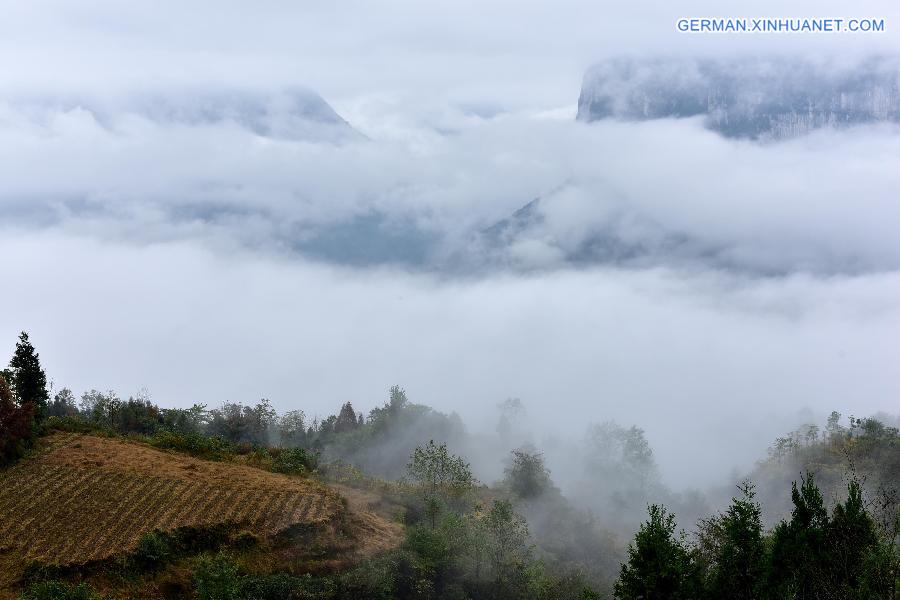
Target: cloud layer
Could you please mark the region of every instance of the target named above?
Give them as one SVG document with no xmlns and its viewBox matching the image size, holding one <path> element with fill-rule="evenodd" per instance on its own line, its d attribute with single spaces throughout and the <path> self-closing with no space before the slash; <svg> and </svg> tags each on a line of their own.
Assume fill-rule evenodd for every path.
<svg viewBox="0 0 900 600">
<path fill-rule="evenodd" d="M 615 9 L 587 2 L 533 3 L 308 2 L 293 5 L 220 2 L 115 4 L 93 0 L 84 3 L 30 2 L 10 9 L 0 26 L 0 175 L 0 245 L 6 293 L 0 296 L 0 341 L 29 329 L 57 386 L 115 388 L 125 395 L 145 385 L 163 405 L 271 398 L 276 407 L 326 414 L 348 399 L 364 411 L 379 403 L 390 384 L 406 385 L 412 399 L 459 412 L 478 428 L 493 428 L 484 407 L 516 395 L 553 431 L 611 418 L 645 427 L 666 471 L 687 481 L 711 480 L 736 463 L 747 464 L 804 409 L 862 414 L 895 409 L 900 383 L 895 371 L 900 298 L 899 132 L 889 124 L 824 132 L 773 144 L 724 139 L 693 118 L 642 123 L 574 122 L 579 86 L 586 66 L 611 54 L 817 54 L 823 51 L 850 61 L 890 47 L 889 36 L 717 38 L 675 34 L 675 19 L 721 11 L 721 5 L 699 0 L 683 6 L 641 4 Z M 322 95 L 359 135 L 337 135 L 284 100 L 286 91 L 305 86 Z M 899 9 L 868 1 L 855 16 L 892 19 Z M 732 8 L 777 18 L 783 5 L 771 2 Z M 813 16 L 845 9 L 833 1 L 795 6 Z M 345 133 L 330 108 L 315 106 Z"/>
</svg>

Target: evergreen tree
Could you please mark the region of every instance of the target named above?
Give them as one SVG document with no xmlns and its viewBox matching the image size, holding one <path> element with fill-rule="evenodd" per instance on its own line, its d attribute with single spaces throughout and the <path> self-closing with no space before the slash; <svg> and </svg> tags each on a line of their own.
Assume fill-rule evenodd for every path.
<svg viewBox="0 0 900 600">
<path fill-rule="evenodd" d="M 675 536 L 676 525 L 674 515 L 666 511 L 665 507 L 653 504 L 649 508 L 649 520 L 642 524 L 628 550 L 628 560 L 621 568 L 620 575 L 614 586 L 614 597 L 625 600 L 635 600 L 639 599 L 652 600 L 695 598 L 698 591 L 697 578 L 683 540 Z"/>
<path fill-rule="evenodd" d="M 875 526 L 864 506 L 860 484 L 854 480 L 848 484 L 848 499 L 835 507 L 827 530 L 828 564 L 827 572 L 830 576 L 832 592 L 842 597 L 852 597 L 859 588 L 860 578 L 866 558 L 876 550 L 877 539 Z"/>
<path fill-rule="evenodd" d="M 791 521 L 779 523 L 773 531 L 769 575 L 769 594 L 774 597 L 791 597 L 801 600 L 825 597 L 827 576 L 826 567 L 826 534 L 828 526 L 828 516 L 821 493 L 815 484 L 812 474 L 807 474 L 802 480 L 799 490 L 795 481 L 792 485 L 792 501 L 794 505 Z"/>
<path fill-rule="evenodd" d="M 348 400 L 341 408 L 334 425 L 334 430 L 336 433 L 340 433 L 354 430 L 360 425 L 355 411 L 350 402 Z"/>
<path fill-rule="evenodd" d="M 30 342 L 28 334 L 23 331 L 20 335 L 14 354 L 10 362 L 10 371 L 12 375 L 12 388 L 16 399 L 20 407 L 31 403 L 37 421 L 45 417 L 49 398 L 46 376 L 40 364 L 39 356 Z"/>
<path fill-rule="evenodd" d="M 717 598 L 748 599 L 759 597 L 759 586 L 764 570 L 765 551 L 762 532 L 761 507 L 755 500 L 755 492 L 751 483 L 747 482 L 740 486 L 742 498 L 733 498 L 730 507 L 716 524 L 719 529 L 721 543 L 718 549 L 710 584 L 711 596 Z"/>
</svg>

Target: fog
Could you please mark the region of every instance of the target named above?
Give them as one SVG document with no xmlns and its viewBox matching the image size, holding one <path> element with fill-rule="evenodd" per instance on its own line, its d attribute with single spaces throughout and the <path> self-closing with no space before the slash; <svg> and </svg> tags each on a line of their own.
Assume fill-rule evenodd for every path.
<svg viewBox="0 0 900 600">
<path fill-rule="evenodd" d="M 56 385 L 78 390 L 112 388 L 124 393 L 146 386 L 158 403 L 187 406 L 194 402 L 251 401 L 267 396 L 279 410 L 301 407 L 309 414 L 330 414 L 345 400 L 365 411 L 383 402 L 388 386 L 401 381 L 413 400 L 460 414 L 473 430 L 493 430 L 497 416 L 494 405 L 508 396 L 520 396 L 537 423 L 560 435 L 583 429 L 587 421 L 611 419 L 644 427 L 665 474 L 699 483 L 759 457 L 771 439 L 802 418 L 799 409 L 865 414 L 893 407 L 899 388 L 894 370 L 900 279 L 896 274 L 821 279 L 799 276 L 777 280 L 741 281 L 714 274 L 691 276 L 663 270 L 632 272 L 599 269 L 534 276 L 505 276 L 473 281 L 446 281 L 384 270 L 358 271 L 243 255 L 213 253 L 185 243 L 127 246 L 44 234 L 4 236 L 1 246 L 7 282 L 28 281 L 26 287 L 4 297 L 0 335 L 12 341 L 18 328 L 28 328 Z"/>
<path fill-rule="evenodd" d="M 612 55 L 781 53 L 821 61 L 820 52 L 848 62 L 891 50 L 890 36 L 691 37 L 675 33 L 675 18 L 720 13 L 720 5 L 606 7 L 582 2 L 427 5 L 399 2 L 261 4 L 248 15 L 235 3 L 135 4 L 33 2 L 14 8 L 0 26 L 0 83 L 0 254 L 4 277 L 0 306 L 0 338 L 12 349 L 18 331 L 28 330 L 57 389 L 115 389 L 124 396 L 146 386 L 161 406 L 269 399 L 279 411 L 301 408 L 309 414 L 332 415 L 348 399 L 363 412 L 382 403 L 391 384 L 403 385 L 412 401 L 459 414 L 472 432 L 494 436 L 499 402 L 516 396 L 527 406 L 530 438 L 549 447 L 609 419 L 644 428 L 667 483 L 676 488 L 717 483 L 762 457 L 773 437 L 833 409 L 859 416 L 896 409 L 900 383 L 895 366 L 900 328 L 900 204 L 900 130 L 890 123 L 824 131 L 774 144 L 728 139 L 704 128 L 700 119 L 582 123 L 574 121 L 581 79 L 588 65 Z M 299 85 L 319 95 L 347 122 L 276 136 L 245 116 L 284 117 L 265 108 Z M 891 19 L 899 10 L 869 1 L 854 16 Z M 599 239 L 615 241 L 615 257 L 586 256 L 583 247 Z M 781 4 L 755 5 L 754 14 L 778 17 Z M 808 16 L 825 16 L 829 6 L 807 3 Z M 513 215 L 533 203 L 520 228 Z"/>
</svg>

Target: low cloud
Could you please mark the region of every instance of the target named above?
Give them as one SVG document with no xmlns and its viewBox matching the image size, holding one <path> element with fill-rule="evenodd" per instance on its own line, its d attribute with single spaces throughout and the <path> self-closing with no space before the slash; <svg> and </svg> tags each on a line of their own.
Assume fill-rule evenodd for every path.
<svg viewBox="0 0 900 600">
<path fill-rule="evenodd" d="M 861 273 L 891 271 L 900 267 L 900 243 L 892 230 L 900 215 L 893 190 L 900 189 L 900 175 L 892 158 L 900 152 L 897 126 L 883 125 L 824 131 L 774 145 L 731 140 L 704 129 L 699 119 L 664 120 L 642 123 L 579 123 L 515 112 L 486 119 L 450 109 L 440 130 L 423 128 L 415 138 L 287 139 L 259 134 L 244 112 L 231 118 L 228 106 L 192 118 L 160 119 L 166 108 L 96 112 L 79 105 L 35 111 L 22 103 L 9 103 L 0 110 L 0 157 L 8 173 L 0 184 L 0 211 L 6 224 L 41 227 L 131 241 L 204 239 L 213 244 L 259 249 L 338 263 L 399 264 L 426 271 L 468 272 L 503 268 L 544 270 L 575 264 L 616 264 L 639 268 L 659 266 L 744 271 L 757 275 Z M 524 224 L 514 213 L 536 198 Z"/>
<path fill-rule="evenodd" d="M 821 279 L 807 276 L 754 280 L 713 273 L 693 275 L 663 269 L 634 271 L 600 269 L 456 280 L 383 269 L 346 269 L 244 253 L 221 253 L 187 242 L 127 246 L 60 234 L 3 235 L 4 277 L 18 291 L 4 296 L 0 320 L 0 338 L 13 341 L 19 328 L 29 329 L 55 384 L 75 389 L 112 388 L 125 394 L 147 386 L 158 403 L 186 406 L 198 401 L 214 406 L 225 400 L 249 402 L 267 396 L 279 410 L 302 408 L 310 414 L 328 415 L 347 399 L 364 412 L 382 403 L 388 386 L 401 382 L 413 400 L 458 413 L 475 429 L 493 431 L 495 415 L 489 408 L 510 395 L 522 398 L 542 435 L 579 435 L 587 422 L 611 419 L 644 427 L 666 474 L 690 482 L 715 480 L 735 464 L 748 465 L 764 451 L 767 441 L 803 417 L 800 408 L 821 415 L 832 409 L 860 415 L 893 408 L 900 386 L 894 370 L 900 279 L 896 273 Z"/>
</svg>

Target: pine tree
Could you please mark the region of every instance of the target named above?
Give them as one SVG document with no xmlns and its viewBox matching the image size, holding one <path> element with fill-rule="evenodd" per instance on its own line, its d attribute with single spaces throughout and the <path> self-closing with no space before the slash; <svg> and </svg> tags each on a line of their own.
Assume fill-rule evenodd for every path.
<svg viewBox="0 0 900 600">
<path fill-rule="evenodd" d="M 356 413 L 350 402 L 348 400 L 341 408 L 334 425 L 335 432 L 340 433 L 355 430 L 359 425 Z"/>
<path fill-rule="evenodd" d="M 828 549 L 828 573 L 832 582 L 831 587 L 834 592 L 844 597 L 850 597 L 859 587 L 863 564 L 866 559 L 876 548 L 878 542 L 874 523 L 865 508 L 860 484 L 854 480 L 848 484 L 848 499 L 835 507 L 827 531 Z"/>
<path fill-rule="evenodd" d="M 29 340 L 28 334 L 23 331 L 20 335 L 14 354 L 10 362 L 10 371 L 12 375 L 12 387 L 16 400 L 20 406 L 32 404 L 36 420 L 40 420 L 45 416 L 49 399 L 46 376 L 41 366 L 38 354 Z"/>
<path fill-rule="evenodd" d="M 764 569 L 765 550 L 762 532 L 761 507 L 755 500 L 755 492 L 751 483 L 747 482 L 740 486 L 742 498 L 733 498 L 730 507 L 716 524 L 721 533 L 722 542 L 717 554 L 710 588 L 711 596 L 718 598 L 749 599 L 759 597 L 759 585 Z"/>
<path fill-rule="evenodd" d="M 682 540 L 675 536 L 676 525 L 674 515 L 666 511 L 665 507 L 652 504 L 649 508 L 649 520 L 641 525 L 639 530 L 628 550 L 628 561 L 622 565 L 619 578 L 614 587 L 614 597 L 625 600 L 650 599 L 668 599 L 695 598 L 698 592 L 697 579 L 691 560 Z"/>
<path fill-rule="evenodd" d="M 793 482 L 792 489 L 793 512 L 790 522 L 783 521 L 774 528 L 769 573 L 769 594 L 775 597 L 792 597 L 800 600 L 824 597 L 827 579 L 826 548 L 826 534 L 829 523 L 828 516 L 821 493 L 815 484 L 812 474 L 807 474 L 802 480 L 800 488 Z"/>
</svg>

